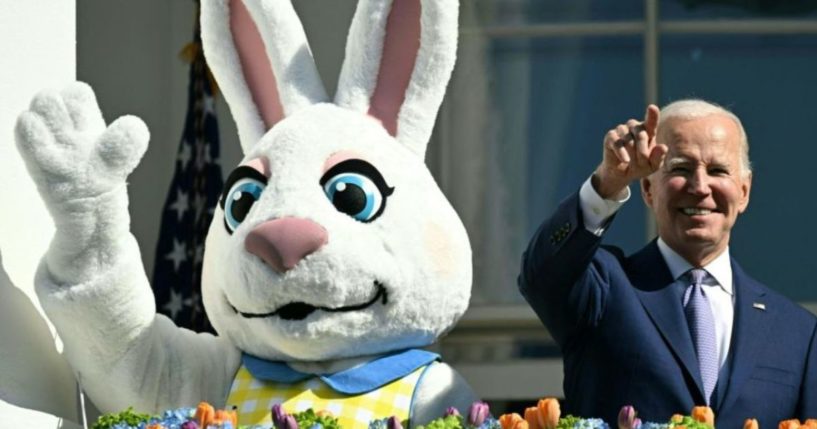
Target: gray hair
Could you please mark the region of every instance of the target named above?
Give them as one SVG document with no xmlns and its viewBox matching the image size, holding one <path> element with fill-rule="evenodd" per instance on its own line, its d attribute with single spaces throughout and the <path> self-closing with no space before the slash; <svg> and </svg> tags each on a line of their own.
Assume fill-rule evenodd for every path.
<svg viewBox="0 0 817 429">
<path fill-rule="evenodd" d="M 692 119 L 704 117 L 712 115 L 722 115 L 731 119 L 736 125 L 739 131 L 741 154 L 741 162 L 744 175 L 748 175 L 752 170 L 751 163 L 749 157 L 749 147 L 748 138 L 740 120 L 736 115 L 727 109 L 717 104 L 700 99 L 683 99 L 671 103 L 663 107 L 660 112 L 658 127 L 660 130 L 662 123 L 672 118 L 687 119 Z"/>
</svg>

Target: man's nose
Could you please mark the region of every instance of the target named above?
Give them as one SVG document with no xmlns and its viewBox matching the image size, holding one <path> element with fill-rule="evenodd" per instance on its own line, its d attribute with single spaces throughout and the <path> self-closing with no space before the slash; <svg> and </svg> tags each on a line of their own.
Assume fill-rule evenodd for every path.
<svg viewBox="0 0 817 429">
<path fill-rule="evenodd" d="M 689 179 L 687 184 L 688 192 L 697 195 L 705 195 L 709 194 L 710 190 L 709 176 L 705 169 L 701 168 L 695 170 Z"/>
</svg>

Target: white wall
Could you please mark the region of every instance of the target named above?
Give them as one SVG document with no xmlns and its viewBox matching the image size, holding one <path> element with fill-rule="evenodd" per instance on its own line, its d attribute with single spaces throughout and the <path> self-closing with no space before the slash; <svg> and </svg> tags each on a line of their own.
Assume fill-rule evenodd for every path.
<svg viewBox="0 0 817 429">
<path fill-rule="evenodd" d="M 150 129 L 151 137 L 146 155 L 129 179 L 130 209 L 132 220 L 131 228 L 141 247 L 146 265 L 151 270 L 161 211 L 173 172 L 175 156 L 185 116 L 187 69 L 177 54 L 191 39 L 195 10 L 193 1 L 142 0 L 138 1 L 116 0 L 80 0 L 77 4 L 77 78 L 88 83 L 93 87 L 106 121 L 110 122 L 125 114 L 133 114 L 143 119 Z"/>
<path fill-rule="evenodd" d="M 34 272 L 53 232 L 53 224 L 14 146 L 13 129 L 17 115 L 26 108 L 33 95 L 43 87 L 60 87 L 73 80 L 75 71 L 75 42 L 74 1 L 58 0 L 19 1 L 15 0 L 0 0 L 0 52 L 4 61 L 0 71 L 0 183 L 0 294 L 0 412 L 5 427 L 60 427 L 59 419 L 47 415 L 52 414 L 77 420 L 77 402 L 76 387 L 72 373 L 59 354 L 61 346 L 54 338 L 53 330 L 46 321 L 33 291 Z"/>
</svg>

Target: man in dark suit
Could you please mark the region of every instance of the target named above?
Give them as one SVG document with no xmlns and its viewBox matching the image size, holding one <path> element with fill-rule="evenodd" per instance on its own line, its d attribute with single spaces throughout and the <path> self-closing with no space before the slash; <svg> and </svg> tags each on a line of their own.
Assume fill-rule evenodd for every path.
<svg viewBox="0 0 817 429">
<path fill-rule="evenodd" d="M 715 413 L 718 428 L 741 428 L 746 418 L 757 418 L 761 428 L 773 428 L 783 419 L 817 417 L 817 319 L 802 308 L 748 276 L 729 254 L 730 229 L 748 204 L 752 180 L 746 135 L 738 118 L 721 107 L 699 100 L 683 100 L 659 109 L 650 104 L 643 123 L 632 119 L 610 130 L 604 138 L 603 161 L 578 192 L 568 197 L 537 231 L 524 255 L 518 287 L 561 348 L 564 361 L 565 412 L 588 417 L 598 416 L 613 424 L 622 405 L 633 405 L 643 421 L 666 422 L 673 413 L 689 413 L 694 405 L 709 405 Z M 605 231 L 610 227 L 617 210 L 629 197 L 629 183 L 639 179 L 643 198 L 655 216 L 658 238 L 630 257 L 618 249 L 600 245 Z"/>
</svg>

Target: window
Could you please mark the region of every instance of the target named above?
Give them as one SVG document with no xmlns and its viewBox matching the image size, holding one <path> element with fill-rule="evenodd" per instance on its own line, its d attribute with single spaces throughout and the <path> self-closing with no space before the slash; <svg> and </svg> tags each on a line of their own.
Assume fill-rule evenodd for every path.
<svg viewBox="0 0 817 429">
<path fill-rule="evenodd" d="M 817 239 L 808 219 L 817 207 L 807 173 L 817 152 L 809 127 L 817 117 L 817 1 L 764 2 L 732 0 L 691 0 L 628 2 L 589 0 L 565 2 L 549 0 L 480 0 L 461 4 L 461 32 L 459 61 L 444 105 L 437 137 L 442 140 L 430 163 L 443 188 L 467 225 L 474 249 L 475 271 L 472 307 L 524 304 L 515 287 L 521 253 L 542 219 L 568 194 L 576 190 L 600 161 L 602 136 L 609 128 L 631 117 L 641 118 L 647 101 L 663 105 L 678 98 L 699 97 L 727 106 L 742 118 L 749 137 L 755 178 L 750 209 L 738 222 L 731 247 L 732 253 L 754 277 L 790 297 L 805 302 L 817 301 L 817 286 L 808 286 L 817 276 L 817 254 L 810 243 Z M 605 240 L 633 253 L 655 235 L 652 220 L 633 185 L 633 198 L 618 216 Z"/>
<path fill-rule="evenodd" d="M 600 161 L 605 131 L 631 117 L 640 119 L 648 102 L 663 105 L 680 98 L 699 97 L 722 104 L 742 118 L 749 137 L 755 177 L 749 209 L 739 220 L 731 244 L 732 255 L 758 280 L 815 310 L 817 301 L 817 248 L 817 235 L 811 218 L 817 207 L 811 172 L 817 153 L 817 138 L 811 128 L 817 119 L 817 1 L 680 0 L 619 2 L 611 0 L 478 0 L 461 2 L 461 32 L 458 62 L 437 124 L 436 143 L 430 146 L 429 165 L 468 229 L 474 254 L 474 286 L 470 312 L 442 344 L 446 356 L 484 398 L 512 407 L 529 406 L 536 397 L 561 394 L 561 362 L 556 348 L 515 287 L 521 256 L 534 230 L 565 196 L 578 189 Z M 656 235 L 652 220 L 634 185 L 632 200 L 622 210 L 604 240 L 632 253 Z"/>
</svg>

